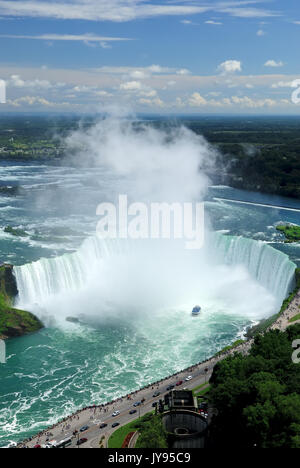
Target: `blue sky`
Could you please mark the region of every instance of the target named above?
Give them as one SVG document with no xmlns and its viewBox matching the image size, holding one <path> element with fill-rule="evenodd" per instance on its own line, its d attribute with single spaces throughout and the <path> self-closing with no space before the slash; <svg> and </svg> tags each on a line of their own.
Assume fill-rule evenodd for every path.
<svg viewBox="0 0 300 468">
<path fill-rule="evenodd" d="M 300 35 L 300 8 L 298 0 L 201 1 L 195 0 L 0 0 L 0 45 L 1 49 L 0 76 L 7 83 L 7 104 L 1 104 L 0 111 L 64 111 L 89 112 L 107 110 L 111 107 L 119 107 L 138 112 L 161 113 L 216 113 L 299 114 L 300 106 L 292 102 L 291 96 L 300 86 L 299 55 L 297 51 Z"/>
</svg>

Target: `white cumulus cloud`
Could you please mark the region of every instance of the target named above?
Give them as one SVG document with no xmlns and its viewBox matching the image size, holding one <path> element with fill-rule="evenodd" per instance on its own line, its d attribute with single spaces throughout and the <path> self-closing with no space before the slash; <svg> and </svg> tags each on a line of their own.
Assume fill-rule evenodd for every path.
<svg viewBox="0 0 300 468">
<path fill-rule="evenodd" d="M 275 68 L 278 67 L 283 67 L 284 65 L 285 64 L 281 61 L 269 60 L 263 65 L 266 67 L 271 67 Z"/>
<path fill-rule="evenodd" d="M 237 72 L 241 72 L 242 70 L 242 64 L 240 61 L 234 60 L 228 60 L 222 63 L 218 66 L 218 70 L 223 74 L 233 74 Z"/>
<path fill-rule="evenodd" d="M 129 81 L 131 82 L 126 82 L 121 84 L 120 87 L 121 90 L 128 91 L 134 91 L 139 90 L 142 88 L 142 84 L 140 82 L 136 81 Z"/>
<path fill-rule="evenodd" d="M 189 105 L 192 107 L 199 107 L 206 106 L 207 104 L 207 100 L 200 95 L 200 93 L 196 92 L 192 94 L 192 95 L 189 99 Z"/>
</svg>

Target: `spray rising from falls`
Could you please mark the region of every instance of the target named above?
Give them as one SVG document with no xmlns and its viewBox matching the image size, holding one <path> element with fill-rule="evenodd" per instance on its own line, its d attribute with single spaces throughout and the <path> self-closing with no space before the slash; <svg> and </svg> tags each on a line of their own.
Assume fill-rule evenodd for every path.
<svg viewBox="0 0 300 468">
<path fill-rule="evenodd" d="M 198 303 L 202 305 L 222 302 L 226 310 L 234 310 L 247 318 L 259 310 L 261 315 L 267 315 L 277 310 L 290 289 L 293 279 L 295 267 L 285 255 L 264 244 L 250 240 L 209 234 L 206 244 L 201 250 L 188 251 L 176 248 L 171 241 L 167 243 L 104 241 L 94 236 L 86 240 L 78 252 L 53 259 L 45 259 L 15 269 L 18 285 L 20 306 L 32 306 L 37 303 L 56 316 L 63 311 L 73 314 L 83 309 L 98 315 L 102 313 L 108 303 L 115 302 L 112 312 L 123 309 L 130 311 L 134 308 L 144 311 L 148 307 L 152 311 L 187 304 L 191 306 Z M 106 119 L 83 131 L 76 131 L 69 136 L 65 143 L 78 163 L 92 162 L 106 171 L 100 183 L 106 183 L 107 189 L 106 194 L 110 202 L 115 201 L 120 193 L 127 194 L 132 201 L 180 203 L 200 201 L 204 199 L 209 182 L 206 172 L 215 165 L 215 150 L 200 136 L 185 128 L 159 129 L 144 124 L 115 119 Z"/>
<path fill-rule="evenodd" d="M 227 265 L 241 265 L 245 266 L 250 275 L 277 298 L 279 304 L 282 302 L 295 286 L 295 273 L 296 265 L 291 261 L 287 255 L 275 249 L 262 241 L 255 241 L 249 238 L 226 236 L 217 234 L 214 238 L 214 246 L 216 251 Z"/>
<path fill-rule="evenodd" d="M 98 312 L 100 302 L 105 299 L 110 300 L 116 296 L 127 304 L 137 304 L 141 306 L 143 302 L 150 303 L 155 296 L 158 302 L 153 306 L 165 305 L 166 296 L 173 296 L 173 301 L 180 303 L 197 301 L 200 297 L 204 299 L 205 295 L 222 294 L 226 287 L 224 276 L 230 288 L 238 285 L 242 275 L 246 272 L 242 286 L 246 302 L 247 292 L 251 297 L 250 284 L 252 279 L 275 299 L 273 306 L 275 310 L 266 310 L 267 314 L 277 310 L 293 286 L 295 266 L 286 255 L 264 243 L 248 239 L 215 234 L 210 236 L 203 252 L 179 252 L 171 249 L 167 252 L 165 248 L 151 249 L 148 244 L 125 241 L 104 241 L 97 237 L 88 238 L 76 253 L 68 254 L 52 259 L 43 259 L 37 262 L 14 268 L 19 292 L 19 305 L 24 307 L 38 304 L 44 307 L 55 297 L 67 296 L 72 305 L 71 311 L 77 308 L 74 304 L 78 299 L 77 294 L 81 292 L 90 299 L 91 294 L 95 297 L 94 307 Z M 143 291 L 139 302 L 139 291 Z"/>
</svg>

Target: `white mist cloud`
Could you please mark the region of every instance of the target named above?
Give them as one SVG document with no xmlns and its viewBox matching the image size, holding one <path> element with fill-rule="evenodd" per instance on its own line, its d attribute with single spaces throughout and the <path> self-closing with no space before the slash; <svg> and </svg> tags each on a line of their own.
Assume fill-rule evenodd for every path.
<svg viewBox="0 0 300 468">
<path fill-rule="evenodd" d="M 171 130 L 159 130 L 140 123 L 137 128 L 128 121 L 116 118 L 108 118 L 98 123 L 86 131 L 76 131 L 67 138 L 66 143 L 70 154 L 78 153 L 78 161 L 86 159 L 87 155 L 95 163 L 106 168 L 117 177 L 132 181 L 127 188 L 138 199 L 148 199 L 154 196 L 161 201 L 188 201 L 203 196 L 209 183 L 203 167 L 212 167 L 215 159 L 215 152 L 205 140 L 188 129 L 181 127 Z"/>
<path fill-rule="evenodd" d="M 240 61 L 234 60 L 228 60 L 222 63 L 218 66 L 218 70 L 223 74 L 233 74 L 237 72 L 241 72 L 242 70 L 242 64 Z"/>
<path fill-rule="evenodd" d="M 191 251 L 176 247 L 172 241 L 146 242 L 119 240 L 108 242 L 98 238 L 88 239 L 77 253 L 64 257 L 63 261 L 52 259 L 41 261 L 29 266 L 33 288 L 28 286 L 26 293 L 31 310 L 35 310 L 35 302 L 49 315 L 62 322 L 68 316 L 82 316 L 85 323 L 89 323 L 90 318 L 97 318 L 100 324 L 107 316 L 111 320 L 125 319 L 129 327 L 136 327 L 136 319 L 141 318 L 143 328 L 147 319 L 161 326 L 161 315 L 163 314 L 169 326 L 172 313 L 169 308 L 175 308 L 185 323 L 190 317 L 192 307 L 197 303 L 202 304 L 203 314 L 217 313 L 222 321 L 226 315 L 253 318 L 261 317 L 273 314 L 276 304 L 273 296 L 251 278 L 245 267 L 239 264 L 227 265 L 222 246 L 218 252 L 219 241 L 208 236 L 207 245 L 202 249 Z M 108 118 L 87 129 L 80 129 L 70 134 L 65 143 L 71 154 L 77 153 L 78 161 L 86 165 L 90 156 L 94 163 L 101 167 L 101 181 L 111 202 L 121 193 L 128 193 L 134 201 L 152 201 L 183 202 L 203 199 L 209 182 L 206 171 L 214 165 L 215 153 L 202 137 L 183 127 L 170 130 L 153 128 L 148 125 L 119 118 Z M 77 277 L 79 271 L 84 285 L 74 287 L 68 279 Z M 49 271 L 53 272 L 55 279 L 49 294 Z M 203 326 L 207 322 L 204 314 Z"/>
</svg>

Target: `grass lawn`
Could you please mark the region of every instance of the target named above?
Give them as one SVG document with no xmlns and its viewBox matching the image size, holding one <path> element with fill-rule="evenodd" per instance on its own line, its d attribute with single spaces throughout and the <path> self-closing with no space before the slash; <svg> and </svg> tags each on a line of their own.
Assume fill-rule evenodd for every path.
<svg viewBox="0 0 300 468">
<path fill-rule="evenodd" d="M 289 320 L 289 323 L 292 323 L 297 321 L 300 320 L 300 313 L 298 314 Z"/>
<path fill-rule="evenodd" d="M 124 441 L 127 435 L 131 432 L 135 432 L 137 429 L 136 425 L 138 421 L 139 420 L 136 420 L 120 428 L 113 433 L 108 442 L 108 448 L 112 449 L 117 448 L 121 448 Z"/>
<path fill-rule="evenodd" d="M 193 389 L 193 394 L 196 395 L 198 390 L 200 390 L 207 385 L 207 383 L 203 383 L 205 384 L 202 384 L 194 388 Z"/>
<path fill-rule="evenodd" d="M 208 387 L 193 395 L 196 397 L 204 396 L 206 394 L 210 391 L 210 385 L 208 385 Z"/>
<path fill-rule="evenodd" d="M 126 425 L 121 427 L 112 434 L 108 442 L 108 448 L 121 448 L 126 436 L 131 432 L 134 432 L 139 429 L 139 425 L 144 419 L 145 418 L 149 417 L 149 415 L 154 414 L 154 411 L 151 412 L 146 414 L 139 419 L 137 419 L 131 422 Z"/>
</svg>

